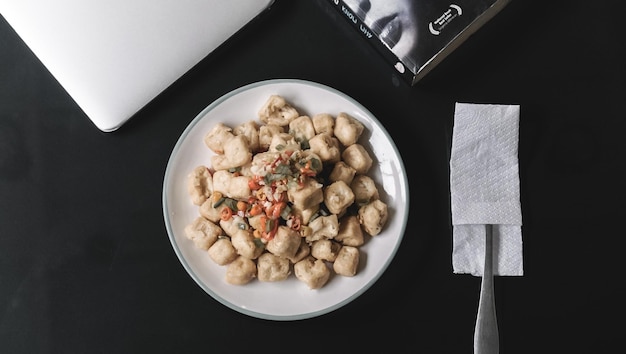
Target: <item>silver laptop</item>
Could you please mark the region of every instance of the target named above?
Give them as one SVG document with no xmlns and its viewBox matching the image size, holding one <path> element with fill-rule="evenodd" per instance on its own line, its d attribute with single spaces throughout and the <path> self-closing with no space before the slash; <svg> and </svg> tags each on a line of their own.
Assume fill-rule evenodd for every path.
<svg viewBox="0 0 626 354">
<path fill-rule="evenodd" d="M 159 94 L 248 23 L 269 8 L 275 0 L 29 0 L 0 0 L 0 13 L 78 105 L 100 130 L 107 132 L 116 130 Z"/>
</svg>

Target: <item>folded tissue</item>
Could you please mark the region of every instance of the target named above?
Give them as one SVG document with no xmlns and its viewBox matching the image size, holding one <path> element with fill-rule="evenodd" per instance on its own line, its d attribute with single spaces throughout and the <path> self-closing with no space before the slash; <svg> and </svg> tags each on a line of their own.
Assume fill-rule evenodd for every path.
<svg viewBox="0 0 626 354">
<path fill-rule="evenodd" d="M 482 276 L 484 260 L 486 225 L 493 224 L 493 274 L 503 276 L 523 276 L 522 222 L 518 154 L 520 105 L 456 103 L 455 107 L 451 154 L 450 159 L 450 182 L 453 235 L 452 263 L 454 273 Z"/>
</svg>

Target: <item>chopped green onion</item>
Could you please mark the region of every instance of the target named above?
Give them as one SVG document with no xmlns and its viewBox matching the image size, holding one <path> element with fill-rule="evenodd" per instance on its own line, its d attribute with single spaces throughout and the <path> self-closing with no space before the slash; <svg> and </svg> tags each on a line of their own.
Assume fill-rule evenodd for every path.
<svg viewBox="0 0 626 354">
<path fill-rule="evenodd" d="M 311 170 L 312 169 L 316 171 L 321 171 L 323 167 L 321 161 L 315 158 L 311 158 L 310 161 L 311 165 L 310 163 Z"/>
<path fill-rule="evenodd" d="M 330 215 L 330 213 L 325 205 L 325 204 L 321 203 L 323 204 L 320 205 L 319 212 L 321 216 L 326 216 Z"/>
<path fill-rule="evenodd" d="M 274 170 L 275 174 L 278 174 L 287 175 L 291 173 L 291 169 L 290 169 L 289 165 L 280 163 L 282 164 L 278 164 Z"/>
<path fill-rule="evenodd" d="M 282 209 L 281 215 L 280 215 L 282 219 L 287 220 L 288 220 L 291 213 L 291 207 L 288 205 L 287 204 L 283 210 Z"/>
<path fill-rule="evenodd" d="M 260 248 L 264 248 L 265 246 L 265 245 L 261 239 L 259 238 L 255 238 L 253 241 L 256 247 Z"/>
<path fill-rule="evenodd" d="M 274 224 L 274 220 L 270 219 L 269 218 L 266 222 L 265 227 L 265 232 L 268 233 L 272 231 Z"/>
<path fill-rule="evenodd" d="M 238 210 L 237 207 L 237 200 L 236 200 L 232 198 L 225 198 L 224 203 L 231 209 L 235 211 Z"/>
<path fill-rule="evenodd" d="M 277 181 L 285 179 L 287 177 L 285 174 L 277 173 L 269 173 L 265 175 L 264 179 L 266 184 L 268 185 L 275 181 Z"/>
<path fill-rule="evenodd" d="M 225 197 L 221 197 L 218 201 L 213 204 L 213 208 L 216 208 L 220 206 L 226 199 Z"/>
</svg>

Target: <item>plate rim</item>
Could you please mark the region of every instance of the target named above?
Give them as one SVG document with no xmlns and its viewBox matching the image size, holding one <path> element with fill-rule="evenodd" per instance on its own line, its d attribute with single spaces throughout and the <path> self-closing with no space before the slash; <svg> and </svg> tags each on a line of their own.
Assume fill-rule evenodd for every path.
<svg viewBox="0 0 626 354">
<path fill-rule="evenodd" d="M 395 258 L 400 245 L 403 241 L 407 226 L 410 207 L 410 198 L 408 178 L 405 165 L 401 155 L 394 141 L 380 120 L 362 104 L 342 91 L 321 83 L 303 79 L 283 78 L 281 79 L 269 79 L 248 83 L 227 92 L 214 100 L 199 112 L 180 134 L 169 156 L 164 173 L 162 192 L 162 210 L 169 241 L 180 263 L 196 284 L 214 299 L 223 305 L 242 314 L 261 319 L 280 321 L 291 321 L 302 320 L 317 317 L 334 311 L 355 300 L 372 287 L 386 271 Z M 201 281 L 184 256 L 175 239 L 174 231 L 170 219 L 170 211 L 168 206 L 167 189 L 172 174 L 170 170 L 176 156 L 186 138 L 198 123 L 211 111 L 228 99 L 246 91 L 259 87 L 275 84 L 292 84 L 308 86 L 327 91 L 349 101 L 367 115 L 390 142 L 403 174 L 400 179 L 406 202 L 405 207 L 401 214 L 402 220 L 397 241 L 393 247 L 389 256 L 384 262 L 380 270 L 363 286 L 344 299 L 322 309 L 290 315 L 282 315 L 270 314 L 239 307 L 225 299 Z"/>
</svg>

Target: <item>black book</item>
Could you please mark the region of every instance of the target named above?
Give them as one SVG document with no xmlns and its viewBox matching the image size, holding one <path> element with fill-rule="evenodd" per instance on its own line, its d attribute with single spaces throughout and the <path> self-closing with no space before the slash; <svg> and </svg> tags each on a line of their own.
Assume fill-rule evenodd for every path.
<svg viewBox="0 0 626 354">
<path fill-rule="evenodd" d="M 379 51 L 396 71 L 412 85 L 416 83 L 472 34 L 500 11 L 511 0 L 339 0 L 328 0 L 336 9 L 362 36 L 366 40 Z"/>
</svg>

